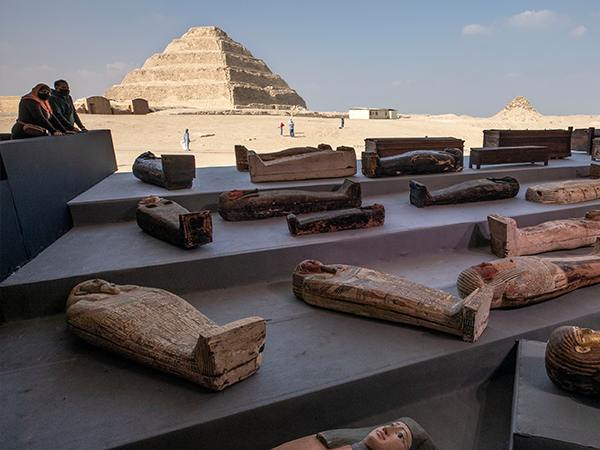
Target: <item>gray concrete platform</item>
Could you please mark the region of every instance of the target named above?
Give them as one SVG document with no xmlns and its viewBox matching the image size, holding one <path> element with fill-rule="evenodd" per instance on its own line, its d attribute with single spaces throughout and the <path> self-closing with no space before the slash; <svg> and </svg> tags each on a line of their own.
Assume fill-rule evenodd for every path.
<svg viewBox="0 0 600 450">
<path fill-rule="evenodd" d="M 510 450 L 585 450 L 600 449 L 600 398 L 575 394 L 555 386 L 547 375 L 545 368 L 545 360 L 546 342 L 522 340 L 519 344 L 516 368 Z"/>
<path fill-rule="evenodd" d="M 441 449 L 507 449 L 510 430 L 512 379 L 505 366 L 514 371 L 513 350 L 516 339 L 545 340 L 558 325 L 569 324 L 600 329 L 600 285 L 584 288 L 556 299 L 521 309 L 491 311 L 489 326 L 476 343 L 466 343 L 456 337 L 421 328 L 358 317 L 313 307 L 294 298 L 289 279 L 219 290 L 186 293 L 183 297 L 219 324 L 255 314 L 267 319 L 267 340 L 260 371 L 256 375 L 217 394 L 186 381 L 162 373 L 88 345 L 67 331 L 63 314 L 4 324 L 0 329 L 1 436 L 3 448 L 64 449 L 139 448 L 161 448 L 268 449 L 282 442 L 332 427 L 366 425 L 405 415 L 413 417 L 427 428 Z M 486 258 L 481 252 L 465 249 L 372 264 L 375 268 L 399 274 L 424 283 L 454 281 L 458 270 Z M 586 247 L 561 254 L 583 254 L 589 251 Z M 455 287 L 449 284 L 446 290 L 455 294 Z"/>
<path fill-rule="evenodd" d="M 81 195 L 68 202 L 75 226 L 135 220 L 135 209 L 140 199 L 151 195 L 155 195 L 173 200 L 191 211 L 207 210 L 217 211 L 219 194 L 235 189 L 245 190 L 257 188 L 263 190 L 281 189 L 332 190 L 341 184 L 341 179 L 328 179 L 282 182 L 252 183 L 248 172 L 239 172 L 233 167 L 196 168 L 196 178 L 191 189 L 172 191 L 140 181 L 130 173 L 115 173 Z M 363 196 L 368 197 L 409 191 L 409 180 L 413 179 L 425 184 L 431 190 L 438 189 L 469 180 L 479 178 L 513 176 L 521 183 L 528 184 L 551 180 L 564 180 L 589 176 L 591 160 L 589 155 L 575 152 L 571 158 L 560 160 L 551 160 L 548 166 L 529 164 L 509 164 L 487 167 L 477 170 L 468 168 L 468 157 L 465 158 L 465 168 L 460 172 L 413 176 L 407 175 L 396 177 L 370 178 L 362 176 L 360 160 L 358 163 L 358 174 L 347 178 L 362 184 Z"/>
</svg>

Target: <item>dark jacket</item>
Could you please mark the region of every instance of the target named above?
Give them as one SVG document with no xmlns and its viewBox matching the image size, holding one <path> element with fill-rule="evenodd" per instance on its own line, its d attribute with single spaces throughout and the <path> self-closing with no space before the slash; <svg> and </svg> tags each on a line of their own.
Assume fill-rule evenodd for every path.
<svg viewBox="0 0 600 450">
<path fill-rule="evenodd" d="M 71 96 L 63 97 L 57 90 L 52 90 L 49 102 L 56 117 L 66 130 L 73 131 L 75 123 L 81 129 L 85 128 L 82 123 L 75 110 Z"/>
</svg>

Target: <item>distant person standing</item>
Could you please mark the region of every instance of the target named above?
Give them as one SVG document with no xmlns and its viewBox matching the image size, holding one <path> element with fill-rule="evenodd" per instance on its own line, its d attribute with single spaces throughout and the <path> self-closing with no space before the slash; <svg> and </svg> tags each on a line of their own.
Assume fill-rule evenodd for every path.
<svg viewBox="0 0 600 450">
<path fill-rule="evenodd" d="M 283 130 L 285 126 L 283 121 L 281 121 L 279 125 L 280 131 L 280 135 L 283 136 Z"/>
<path fill-rule="evenodd" d="M 289 129 L 290 137 L 295 137 L 294 132 L 294 123 L 292 119 L 290 119 L 289 124 Z"/>
<path fill-rule="evenodd" d="M 75 109 L 72 98 L 70 95 L 70 90 L 68 82 L 62 79 L 54 82 L 54 88 L 51 92 L 49 100 L 54 116 L 56 117 L 67 131 L 86 132 L 87 130 L 81 121 Z M 78 128 L 74 127 L 76 123 Z"/>
<path fill-rule="evenodd" d="M 344 127 L 344 123 L 345 121 L 343 116 L 341 119 L 341 127 L 339 128 L 343 129 Z"/>
<path fill-rule="evenodd" d="M 189 144 L 190 144 L 189 129 L 186 129 L 183 135 L 183 137 L 181 143 L 183 150 L 188 151 L 190 151 Z"/>
</svg>

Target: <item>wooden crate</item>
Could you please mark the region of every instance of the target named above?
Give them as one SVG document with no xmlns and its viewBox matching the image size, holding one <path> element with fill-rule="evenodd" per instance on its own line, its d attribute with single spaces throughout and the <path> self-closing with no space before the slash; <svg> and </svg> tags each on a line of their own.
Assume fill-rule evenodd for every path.
<svg viewBox="0 0 600 450">
<path fill-rule="evenodd" d="M 527 146 L 546 146 L 550 151 L 550 158 L 557 158 L 561 159 L 571 156 L 571 142 L 572 126 L 567 130 L 484 130 L 483 147 L 504 147 Z"/>
<path fill-rule="evenodd" d="M 491 165 L 511 163 L 542 162 L 547 166 L 550 155 L 550 150 L 543 146 L 521 146 L 517 147 L 495 147 L 471 148 L 469 160 L 469 169 L 475 165 L 478 170 L 482 165 Z"/>
</svg>

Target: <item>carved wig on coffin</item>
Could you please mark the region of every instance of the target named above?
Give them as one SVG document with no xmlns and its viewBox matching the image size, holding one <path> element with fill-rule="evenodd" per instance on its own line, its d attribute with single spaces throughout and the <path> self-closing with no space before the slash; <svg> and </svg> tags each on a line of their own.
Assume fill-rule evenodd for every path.
<svg viewBox="0 0 600 450">
<path fill-rule="evenodd" d="M 194 155 L 162 155 L 162 157 L 157 157 L 151 152 L 145 152 L 137 157 L 132 167 L 132 171 L 135 177 L 147 183 L 163 187 L 169 190 L 188 189 L 192 187 L 196 172 Z"/>
<path fill-rule="evenodd" d="M 164 290 L 130 285 L 119 286 L 99 279 L 84 282 L 74 287 L 67 300 L 66 318 L 69 330 L 88 342 L 155 368 L 189 380 L 211 389 L 219 391 L 253 374 L 259 369 L 266 328 L 264 319 L 255 316 L 235 321 L 220 327 L 181 298 Z"/>
<path fill-rule="evenodd" d="M 591 179 L 584 179 L 580 180 L 570 180 L 561 182 L 541 184 L 529 187 L 526 192 L 526 200 L 537 203 L 569 204 L 592 200 L 600 198 L 600 179 L 595 180 Z"/>
<path fill-rule="evenodd" d="M 385 208 L 379 204 L 357 208 L 346 209 L 329 212 L 297 216 L 294 214 L 289 214 L 286 219 L 290 233 L 293 236 L 331 232 L 346 230 L 379 226 L 383 225 L 385 220 Z"/>
<path fill-rule="evenodd" d="M 554 330 L 549 339 L 546 347 L 545 362 L 546 372 L 553 383 L 562 388 L 576 393 L 600 397 L 600 332 L 589 329 L 584 329 L 574 326 L 563 326 Z"/>
<path fill-rule="evenodd" d="M 458 278 L 457 283 L 459 295 L 464 298 L 470 295 L 476 289 L 480 289 L 485 286 L 491 287 L 494 292 L 491 308 L 527 306 L 542 301 L 554 298 L 579 288 L 600 282 L 600 239 L 596 239 L 595 250 L 588 256 L 549 256 L 545 257 L 535 256 L 523 256 L 497 260 L 471 267 L 462 271 Z"/>
<path fill-rule="evenodd" d="M 538 225 L 519 229 L 514 219 L 498 214 L 488 214 L 488 221 L 491 239 L 491 249 L 493 253 L 500 257 L 527 255 L 565 249 L 571 249 L 584 246 L 592 245 L 600 235 L 600 210 L 591 210 L 585 214 L 585 218 L 556 220 L 542 223 Z"/>
<path fill-rule="evenodd" d="M 310 147 L 298 147 L 271 153 L 263 153 L 259 154 L 240 145 L 235 146 L 237 168 L 242 171 L 246 170 L 250 172 L 251 182 L 302 180 L 324 178 L 334 178 L 350 176 L 356 174 L 357 168 L 356 154 L 354 148 L 342 146 L 334 150 L 328 144 L 320 144 L 318 148 Z"/>
<path fill-rule="evenodd" d="M 426 186 L 413 180 L 409 181 L 410 189 L 410 203 L 418 207 L 437 205 L 443 205 L 506 199 L 514 197 L 518 194 L 519 188 L 519 184 L 517 180 L 511 177 L 505 177 L 503 178 L 489 178 L 473 180 L 468 181 L 442 189 L 430 192 L 427 190 Z"/>
<path fill-rule="evenodd" d="M 280 445 L 272 450 L 324 450 L 328 449 L 361 450 L 437 450 L 436 446 L 427 432 L 413 419 L 407 417 L 403 417 L 381 425 L 361 428 L 337 429 L 325 431 Z"/>
<path fill-rule="evenodd" d="M 210 211 L 190 212 L 175 202 L 155 196 L 149 196 L 139 202 L 136 212 L 137 225 L 147 233 L 157 238 L 187 249 L 192 248 L 212 242 L 212 219 Z"/>
<path fill-rule="evenodd" d="M 419 174 L 432 173 L 453 172 L 462 171 L 463 167 L 463 151 L 458 148 L 448 148 L 442 151 L 426 150 L 421 150 L 413 151 L 397 155 L 385 157 L 376 156 L 376 161 L 374 173 L 375 177 L 386 176 L 393 176 L 405 174 Z"/>
<path fill-rule="evenodd" d="M 257 189 L 244 191 L 236 190 L 220 194 L 218 212 L 224 220 L 232 221 L 251 220 L 294 214 L 300 214 L 356 207 L 360 207 L 362 202 L 361 185 L 346 179 L 342 185 L 334 192 L 322 192 L 295 190 L 267 190 L 261 191 Z"/>
<path fill-rule="evenodd" d="M 293 272 L 293 290 L 296 297 L 313 305 L 349 313 L 396 322 L 422 326 L 460 336 L 466 341 L 475 342 L 487 325 L 492 295 L 492 291 L 486 287 L 476 290 L 467 298 L 462 300 L 448 293 L 378 271 L 347 265 L 325 265 L 315 260 L 308 260 L 299 264 Z"/>
</svg>

